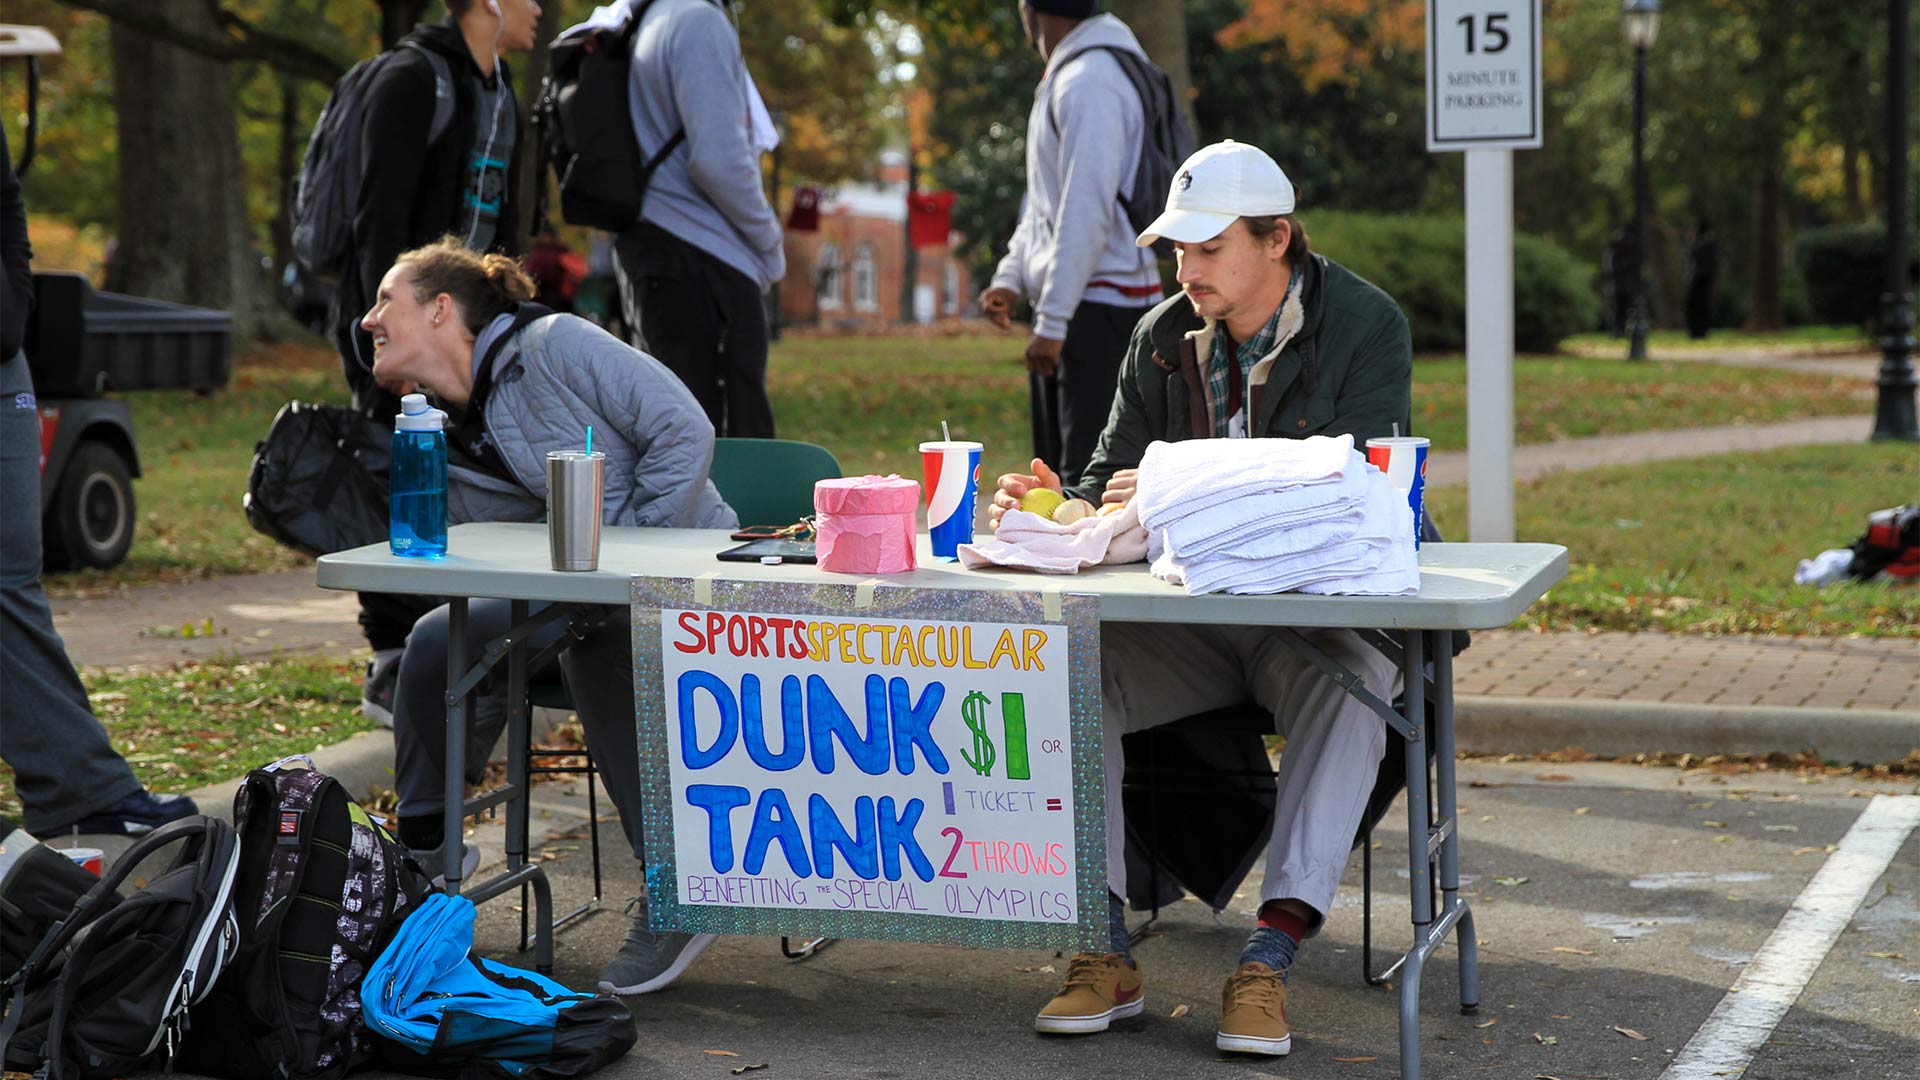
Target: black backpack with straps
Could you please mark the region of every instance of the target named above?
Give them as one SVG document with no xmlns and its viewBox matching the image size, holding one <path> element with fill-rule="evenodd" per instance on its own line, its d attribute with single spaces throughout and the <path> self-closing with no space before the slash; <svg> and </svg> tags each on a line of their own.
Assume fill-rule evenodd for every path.
<svg viewBox="0 0 1920 1080">
<path fill-rule="evenodd" d="M 650 157 L 642 153 L 627 106 L 634 41 L 640 21 L 653 0 L 639 0 L 623 30 L 591 29 L 563 36 L 549 45 L 548 71 L 533 118 L 541 160 L 536 174 L 544 178 L 549 163 L 557 176 L 562 219 L 570 224 L 594 227 L 617 234 L 637 220 L 652 176 L 664 160 L 686 140 L 685 127 L 680 128 Z"/>
<path fill-rule="evenodd" d="M 388 535 L 391 431 L 354 410 L 339 406 L 295 401 L 282 407 L 254 453 L 243 503 L 246 519 L 255 530 L 293 549 L 314 557 L 383 541 Z"/>
<path fill-rule="evenodd" d="M 1138 52 L 1112 45 L 1091 46 L 1069 58 L 1069 62 L 1096 51 L 1106 51 L 1114 57 L 1141 100 L 1143 111 L 1143 139 L 1131 186 L 1115 195 L 1135 233 L 1143 232 L 1162 213 L 1176 171 L 1195 150 L 1194 139 L 1167 75 Z M 1172 242 L 1162 237 L 1152 247 L 1162 259 L 1174 256 Z M 1047 116 L 1055 136 L 1059 134 L 1059 122 L 1049 102 Z"/>
<path fill-rule="evenodd" d="M 220 1017 L 219 1026 L 200 1025 L 188 1036 L 180 1057 L 183 1069 L 236 1080 L 336 1078 L 370 1061 L 373 1049 L 359 1001 L 361 978 L 402 922 L 432 890 L 428 877 L 383 826 L 353 802 L 342 785 L 299 755 L 250 772 L 236 796 L 234 811 L 240 853 L 235 906 L 240 936 L 237 956 L 206 1005 Z"/>
<path fill-rule="evenodd" d="M 24 966 L 4 983 L 6 1016 L 0 1030 L 6 1070 L 31 1073 L 44 1069 L 49 1080 L 104 1080 L 155 1065 L 169 1065 L 188 1028 L 189 1008 L 209 1028 L 212 1011 L 202 1003 L 236 953 L 239 935 L 233 903 L 240 853 L 233 828 L 218 819 L 197 815 L 166 824 L 138 840 L 41 940 Z M 178 848 L 164 868 L 137 890 L 123 897 L 120 890 L 143 864 L 168 848 Z"/>
</svg>

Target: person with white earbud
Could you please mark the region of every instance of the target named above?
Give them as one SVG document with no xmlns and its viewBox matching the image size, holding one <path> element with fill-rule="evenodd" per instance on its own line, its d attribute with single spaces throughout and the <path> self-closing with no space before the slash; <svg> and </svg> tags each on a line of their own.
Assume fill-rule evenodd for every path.
<svg viewBox="0 0 1920 1080">
<path fill-rule="evenodd" d="M 519 254 L 516 167 L 527 145 L 523 107 L 515 98 L 503 54 L 528 52 L 534 44 L 541 14 L 539 0 L 442 0 L 446 17 L 439 23 L 419 25 L 394 48 L 361 64 L 339 82 L 327 111 L 341 110 L 331 123 L 323 116 L 308 152 L 308 172 L 320 150 L 357 164 L 357 176 L 344 179 L 348 238 L 333 309 L 334 336 L 356 409 L 388 426 L 399 409 L 399 395 L 414 388 L 377 377 L 372 342 L 358 323 L 383 275 L 400 254 L 451 235 L 473 251 Z M 360 622 L 374 654 L 363 693 L 363 712 L 390 725 L 394 681 L 408 630 L 431 603 L 408 597 L 362 593 Z"/>
</svg>

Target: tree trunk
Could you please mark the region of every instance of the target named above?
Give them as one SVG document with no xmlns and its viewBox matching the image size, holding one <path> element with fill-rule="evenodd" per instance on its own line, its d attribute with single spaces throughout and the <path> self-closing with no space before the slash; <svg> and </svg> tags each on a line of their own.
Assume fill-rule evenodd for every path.
<svg viewBox="0 0 1920 1080">
<path fill-rule="evenodd" d="M 423 18 L 430 0 L 376 0 L 380 10 L 380 34 L 383 49 L 391 49 Z M 549 6 L 556 8 L 560 5 L 556 3 Z"/>
<path fill-rule="evenodd" d="M 1192 101 L 1192 82 L 1188 59 L 1188 44 L 1183 6 L 1179 0 L 1113 0 L 1112 11 L 1131 28 L 1152 62 L 1168 75 L 1174 94 L 1199 145 L 1207 141 L 1200 131 Z"/>
<path fill-rule="evenodd" d="M 293 260 L 291 219 L 298 171 L 301 163 L 303 131 L 298 107 L 300 83 L 292 77 L 282 76 L 279 81 L 280 101 L 276 171 L 276 190 L 278 199 L 272 225 L 273 264 L 276 274 Z"/>
<path fill-rule="evenodd" d="M 1759 114 L 1753 127 L 1758 178 L 1757 209 L 1755 227 L 1753 297 L 1747 325 L 1751 329 L 1765 331 L 1780 329 L 1784 324 L 1782 305 L 1785 200 L 1784 159 L 1786 120 L 1786 80 L 1771 76 L 1763 81 Z M 1785 69 L 1787 34 L 1778 15 L 1762 14 L 1757 69 L 1775 74 Z"/>
<path fill-rule="evenodd" d="M 250 337 L 255 330 L 258 269 L 253 264 L 244 206 L 246 179 L 241 160 L 228 67 L 113 22 L 110 32 L 118 142 L 118 229 L 115 255 L 109 270 L 110 288 L 150 297 L 228 310 L 233 314 L 236 337 Z M 201 0 L 152 0 L 170 21 L 199 32 L 219 34 L 210 5 Z"/>
</svg>

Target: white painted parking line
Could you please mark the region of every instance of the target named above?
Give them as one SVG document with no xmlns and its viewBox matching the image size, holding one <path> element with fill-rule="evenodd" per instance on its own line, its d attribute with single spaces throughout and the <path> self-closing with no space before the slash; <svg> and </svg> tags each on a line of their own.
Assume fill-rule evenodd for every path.
<svg viewBox="0 0 1920 1080">
<path fill-rule="evenodd" d="M 1719 1080 L 1739 1076 L 1798 997 L 1866 896 L 1920 821 L 1920 796 L 1876 796 L 1799 896 L 1734 986 L 1664 1073 L 1662 1080 Z"/>
</svg>

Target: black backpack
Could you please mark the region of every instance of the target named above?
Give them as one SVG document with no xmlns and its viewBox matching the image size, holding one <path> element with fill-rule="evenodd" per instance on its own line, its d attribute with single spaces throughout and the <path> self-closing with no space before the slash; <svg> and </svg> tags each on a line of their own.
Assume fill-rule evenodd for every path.
<svg viewBox="0 0 1920 1080">
<path fill-rule="evenodd" d="M 1073 58 L 1097 51 L 1111 52 L 1139 96 L 1143 107 L 1144 139 L 1131 187 L 1115 195 L 1135 233 L 1143 232 L 1163 212 L 1176 170 L 1194 151 L 1194 139 L 1166 74 L 1138 53 L 1114 45 L 1090 46 Z M 1173 258 L 1172 241 L 1162 238 L 1152 246 L 1161 258 Z M 1048 118 L 1056 136 L 1059 131 L 1059 123 L 1049 101 Z"/>
<path fill-rule="evenodd" d="M 366 121 L 367 91 L 377 74 L 407 49 L 427 58 L 435 80 L 435 103 L 429 129 L 429 143 L 437 141 L 450 125 L 456 103 L 452 69 L 445 58 L 433 50 L 409 41 L 355 65 L 336 83 L 312 131 L 296 184 L 292 220 L 292 244 L 300 264 L 317 273 L 334 276 L 345 270 L 352 248 L 352 225 L 367 164 L 362 158 L 362 132 Z"/>
<path fill-rule="evenodd" d="M 654 171 L 687 137 L 683 126 L 655 154 L 645 158 L 633 129 L 627 105 L 633 46 L 638 25 L 653 0 L 640 0 L 624 30 L 592 29 L 558 38 L 549 46 L 548 71 L 533 118 L 541 160 L 537 175 L 544 176 L 549 162 L 557 175 L 562 219 L 570 224 L 594 227 L 618 234 L 637 219 Z"/>
<path fill-rule="evenodd" d="M 6 1070 L 32 1073 L 44 1068 L 50 1080 L 106 1080 L 155 1064 L 170 1064 L 188 1026 L 188 1009 L 194 1008 L 204 1027 L 216 1028 L 205 1000 L 234 955 L 238 939 L 234 902 L 239 854 L 233 829 L 217 819 L 196 815 L 164 825 L 138 840 L 41 940 L 24 966 L 7 981 L 6 1017 L 0 1031 Z M 147 859 L 169 847 L 179 848 L 165 869 L 124 898 L 118 890 Z"/>
<path fill-rule="evenodd" d="M 391 431 L 350 408 L 296 401 L 285 405 L 275 417 L 265 439 L 256 445 L 243 504 L 247 520 L 256 530 L 293 549 L 315 557 L 386 540 L 388 534 Z"/>
<path fill-rule="evenodd" d="M 26 964 L 38 944 L 100 880 L 62 852 L 44 844 L 36 843 L 19 853 L 0 880 L 0 982 L 10 978 Z M 14 847 L 27 835 L 10 819 L 0 814 L 0 842 Z M 4 1010 L 4 995 L 0 995 L 0 1010 Z"/>
<path fill-rule="evenodd" d="M 220 1016 L 219 1026 L 201 1025 L 188 1038 L 180 1056 L 184 1069 L 237 1080 L 335 1078 L 368 1061 L 373 1050 L 359 1002 L 361 977 L 408 915 L 432 890 L 429 878 L 388 832 L 353 801 L 339 783 L 298 756 L 250 772 L 236 794 L 234 811 L 240 854 L 235 906 L 240 928 L 239 948 L 230 969 L 206 1004 Z"/>
</svg>

